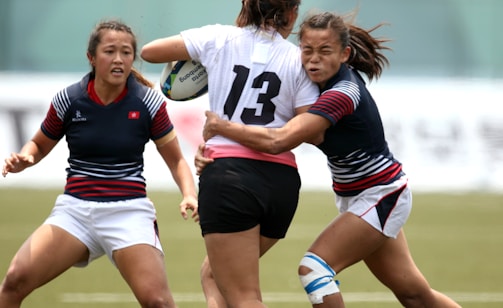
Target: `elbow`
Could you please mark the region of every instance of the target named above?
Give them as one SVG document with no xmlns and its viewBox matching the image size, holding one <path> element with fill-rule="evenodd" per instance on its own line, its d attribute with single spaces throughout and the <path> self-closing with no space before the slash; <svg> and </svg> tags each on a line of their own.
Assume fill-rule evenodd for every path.
<svg viewBox="0 0 503 308">
<path fill-rule="evenodd" d="M 151 56 L 150 56 L 148 48 L 144 47 L 143 47 L 140 52 L 140 56 L 144 61 L 151 62 Z"/>
<path fill-rule="evenodd" d="M 157 63 L 160 61 L 157 61 L 155 55 L 155 51 L 147 45 L 145 46 L 143 46 L 140 52 L 140 56 L 142 60 L 152 63 Z"/>
<path fill-rule="evenodd" d="M 272 150 L 268 151 L 268 154 L 272 154 L 275 155 L 285 152 L 285 151 L 279 149 L 273 148 L 275 149 L 270 149 Z"/>
</svg>

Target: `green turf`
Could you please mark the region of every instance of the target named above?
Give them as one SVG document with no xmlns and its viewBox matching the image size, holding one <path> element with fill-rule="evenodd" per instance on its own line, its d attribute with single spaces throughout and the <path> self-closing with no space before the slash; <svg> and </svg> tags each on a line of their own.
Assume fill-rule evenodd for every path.
<svg viewBox="0 0 503 308">
<path fill-rule="evenodd" d="M 501 260 L 503 253 L 503 227 L 500 220 L 503 215 L 503 195 L 471 193 L 467 194 L 415 194 L 413 212 L 405 228 L 410 248 L 417 263 L 433 287 L 461 299 L 464 293 L 502 294 L 503 290 Z M 336 214 L 332 192 L 303 192 L 297 214 L 287 237 L 262 258 L 261 265 L 261 283 L 264 294 L 286 293 L 287 295 L 304 296 L 296 274 L 297 263 L 312 240 Z M 178 212 L 179 195 L 175 193 L 152 192 L 150 196 L 156 204 L 162 241 L 165 249 L 169 283 L 181 308 L 188 307 L 201 308 L 205 306 L 201 301 L 188 301 L 195 297 L 202 296 L 199 280 L 199 268 L 205 251 L 198 224 L 181 219 Z M 107 258 L 103 257 L 84 269 L 73 268 L 45 286 L 35 291 L 25 302 L 23 307 L 139 307 L 132 298 L 128 288 Z M 0 190 L 0 277 L 4 274 L 13 255 L 24 240 L 48 216 L 59 190 L 29 190 L 8 188 Z M 343 292 L 386 292 L 389 296 L 389 291 L 378 282 L 363 265 L 357 264 L 338 275 Z M 275 298 L 268 303 L 268 307 L 281 308 L 309 307 L 307 301 L 279 301 Z M 492 301 L 461 301 L 462 307 L 503 307 L 503 299 Z M 349 302 L 347 307 L 401 307 L 397 302 Z M 110 294 L 97 302 L 77 303 L 77 298 L 92 299 L 99 293 Z M 112 296 L 120 296 L 119 301 Z"/>
</svg>

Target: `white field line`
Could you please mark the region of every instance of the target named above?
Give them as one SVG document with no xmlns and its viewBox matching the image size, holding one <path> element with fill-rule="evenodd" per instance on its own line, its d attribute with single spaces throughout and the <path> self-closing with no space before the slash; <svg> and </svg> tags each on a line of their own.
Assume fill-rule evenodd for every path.
<svg viewBox="0 0 503 308">
<path fill-rule="evenodd" d="M 65 293 L 60 296 L 61 302 L 68 303 L 122 303 L 137 302 L 132 294 L 128 293 Z M 459 303 L 463 302 L 474 303 L 503 303 L 503 293 L 479 293 L 457 292 L 448 292 L 447 295 Z M 391 293 L 381 292 L 346 292 L 343 294 L 345 302 L 396 302 L 395 298 Z M 263 301 L 267 303 L 280 302 L 290 302 L 294 303 L 301 302 L 307 302 L 307 298 L 305 294 L 289 293 L 263 293 Z M 204 302 L 205 300 L 202 293 L 173 293 L 176 302 Z"/>
</svg>

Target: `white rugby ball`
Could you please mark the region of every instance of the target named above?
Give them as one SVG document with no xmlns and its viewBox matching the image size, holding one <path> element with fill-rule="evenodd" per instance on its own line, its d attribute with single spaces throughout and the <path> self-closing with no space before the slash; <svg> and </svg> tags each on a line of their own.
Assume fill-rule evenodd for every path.
<svg viewBox="0 0 503 308">
<path fill-rule="evenodd" d="M 206 69 L 201 63 L 193 60 L 188 60 L 186 61 L 176 61 L 167 63 L 162 71 L 160 81 L 160 87 L 162 92 L 168 99 L 176 101 L 184 101 L 194 99 L 208 92 L 208 81 Z"/>
</svg>

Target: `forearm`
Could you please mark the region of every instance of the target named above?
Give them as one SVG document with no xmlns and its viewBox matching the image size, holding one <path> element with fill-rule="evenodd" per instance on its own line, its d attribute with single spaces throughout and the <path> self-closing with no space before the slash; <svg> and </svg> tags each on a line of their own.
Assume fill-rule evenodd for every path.
<svg viewBox="0 0 503 308">
<path fill-rule="evenodd" d="M 41 161 L 48 153 L 46 153 L 32 140 L 30 140 L 23 146 L 19 153 L 20 155 L 28 157 L 29 156 L 33 157 L 33 160 L 31 165 L 34 165 Z"/>
<path fill-rule="evenodd" d="M 219 135 L 233 140 L 243 145 L 256 150 L 259 151 L 272 154 L 277 154 L 290 149 L 285 147 L 278 133 L 278 128 L 268 128 L 257 126 L 245 125 L 228 121 L 220 121 L 224 125 L 219 125 L 215 131 Z"/>
<path fill-rule="evenodd" d="M 34 165 L 40 161 L 51 152 L 54 147 L 56 146 L 59 140 L 49 139 L 39 128 L 31 140 L 22 148 L 20 153 L 23 154 L 25 153 L 33 156 L 34 160 Z"/>
<path fill-rule="evenodd" d="M 2 174 L 4 177 L 9 173 L 17 173 L 23 171 L 23 170 L 36 164 L 44 157 L 49 153 L 53 146 L 56 142 L 48 142 L 44 148 L 39 145 L 44 143 L 36 142 L 41 140 L 35 137 L 35 138 L 26 143 L 20 151 L 19 153 L 12 153 L 9 157 L 5 159 L 5 163 L 2 169 Z"/>
<path fill-rule="evenodd" d="M 179 188 L 180 191 L 184 197 L 190 196 L 197 197 L 194 178 L 188 164 L 183 156 L 177 140 L 174 131 L 164 138 L 156 140 L 157 150 L 165 162 L 169 169 L 173 179 Z"/>
<path fill-rule="evenodd" d="M 175 182 L 184 198 L 187 197 L 192 197 L 197 199 L 197 193 L 193 176 L 191 171 L 188 165 L 184 159 L 175 165 L 170 167 L 170 169 L 173 179 Z"/>
<path fill-rule="evenodd" d="M 256 150 L 272 154 L 278 154 L 293 149 L 305 141 L 318 143 L 322 141 L 324 131 L 330 126 L 330 122 L 322 117 L 308 113 L 299 114 L 289 121 L 283 127 L 275 128 L 268 128 L 261 126 L 246 125 L 221 119 L 216 113 L 210 111 L 206 111 L 206 120 L 203 133 L 204 140 L 207 140 L 217 134 L 235 141 L 243 145 Z"/>
</svg>

